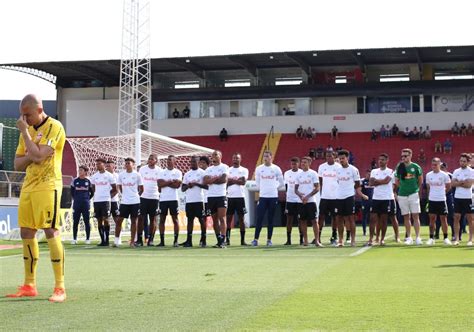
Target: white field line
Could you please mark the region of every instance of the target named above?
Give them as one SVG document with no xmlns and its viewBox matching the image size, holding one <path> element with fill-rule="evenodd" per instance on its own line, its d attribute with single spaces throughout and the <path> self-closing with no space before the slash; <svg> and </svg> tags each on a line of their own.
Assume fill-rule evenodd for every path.
<svg viewBox="0 0 474 332">
<path fill-rule="evenodd" d="M 352 257 L 355 257 L 364 253 L 372 248 L 374 246 L 366 246 L 361 248 L 355 252 L 352 253 L 348 256 Z M 395 234 L 393 233 L 389 234 L 387 234 L 385 235 L 385 239 L 393 236 Z"/>
</svg>

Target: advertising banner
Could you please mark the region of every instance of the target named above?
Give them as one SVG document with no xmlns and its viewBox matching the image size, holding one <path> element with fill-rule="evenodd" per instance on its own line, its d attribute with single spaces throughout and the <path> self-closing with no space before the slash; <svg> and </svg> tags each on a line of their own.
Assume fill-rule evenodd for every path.
<svg viewBox="0 0 474 332">
<path fill-rule="evenodd" d="M 451 112 L 470 111 L 474 111 L 474 94 L 466 95 L 444 95 L 434 96 L 434 100 L 433 111 L 436 112 Z"/>
<path fill-rule="evenodd" d="M 402 113 L 411 112 L 411 101 L 410 97 L 374 97 L 370 98 L 367 98 L 367 113 Z"/>
</svg>

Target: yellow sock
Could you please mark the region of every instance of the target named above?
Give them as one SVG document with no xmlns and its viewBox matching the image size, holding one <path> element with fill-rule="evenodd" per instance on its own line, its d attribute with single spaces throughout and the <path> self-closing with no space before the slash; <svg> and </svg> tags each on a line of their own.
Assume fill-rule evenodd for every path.
<svg viewBox="0 0 474 332">
<path fill-rule="evenodd" d="M 37 262 L 39 258 L 39 247 L 36 238 L 32 239 L 22 239 L 23 245 L 23 256 L 24 262 L 25 280 L 24 284 L 33 286 L 36 285 L 36 272 Z"/>
<path fill-rule="evenodd" d="M 60 238 L 61 237 L 57 236 L 47 240 L 49 248 L 52 265 L 55 278 L 55 288 L 64 288 L 64 257 L 65 259 L 64 249 Z"/>
</svg>

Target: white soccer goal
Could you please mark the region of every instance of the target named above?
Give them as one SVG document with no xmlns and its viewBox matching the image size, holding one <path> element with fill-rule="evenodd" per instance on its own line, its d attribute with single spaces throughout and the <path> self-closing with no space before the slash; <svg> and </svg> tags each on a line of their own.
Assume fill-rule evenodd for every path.
<svg viewBox="0 0 474 332">
<path fill-rule="evenodd" d="M 118 170 L 122 169 L 124 164 L 124 158 L 131 157 L 135 158 L 137 165 L 144 164 L 151 153 L 157 154 L 160 167 L 166 167 L 166 158 L 170 155 L 175 155 L 177 158 L 177 168 L 184 172 L 190 169 L 190 157 L 195 155 L 202 156 L 210 156 L 213 150 L 208 148 L 175 139 L 165 136 L 138 129 L 135 134 L 119 136 L 115 136 L 91 138 L 67 138 L 73 151 L 76 162 L 76 169 L 81 165 L 86 165 L 89 169 L 91 174 L 96 171 L 95 160 L 100 157 L 109 160 L 114 160 Z"/>
</svg>

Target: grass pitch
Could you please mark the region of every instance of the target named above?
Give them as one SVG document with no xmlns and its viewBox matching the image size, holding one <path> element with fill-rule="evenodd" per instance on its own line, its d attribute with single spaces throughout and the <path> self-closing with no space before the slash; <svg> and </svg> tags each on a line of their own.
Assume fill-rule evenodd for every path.
<svg viewBox="0 0 474 332">
<path fill-rule="evenodd" d="M 276 229 L 273 248 L 232 246 L 226 249 L 200 248 L 102 248 L 82 245 L 72 246 L 66 245 L 66 284 L 68 299 L 64 304 L 52 304 L 47 301 L 53 287 L 53 277 L 46 245 L 42 243 L 38 272 L 38 288 L 40 295 L 33 299 L 0 299 L 0 312 L 1 330 L 162 330 L 199 331 L 234 330 L 405 330 L 419 331 L 446 330 L 466 331 L 472 329 L 474 289 L 474 249 L 463 246 L 446 248 L 441 244 L 431 247 L 405 247 L 388 240 L 387 247 L 374 247 L 366 251 L 362 249 L 362 236 L 359 236 L 360 245 L 355 248 L 322 248 L 276 245 L 286 241 L 285 229 Z M 0 251 L 0 294 L 12 293 L 23 280 L 23 267 L 20 248 Z M 239 234 L 237 229 L 232 235 L 236 244 Z M 171 245 L 172 241 L 169 237 L 166 244 Z M 248 232 L 249 240 L 253 231 Z M 214 237 L 209 235 L 212 244 Z"/>
</svg>

